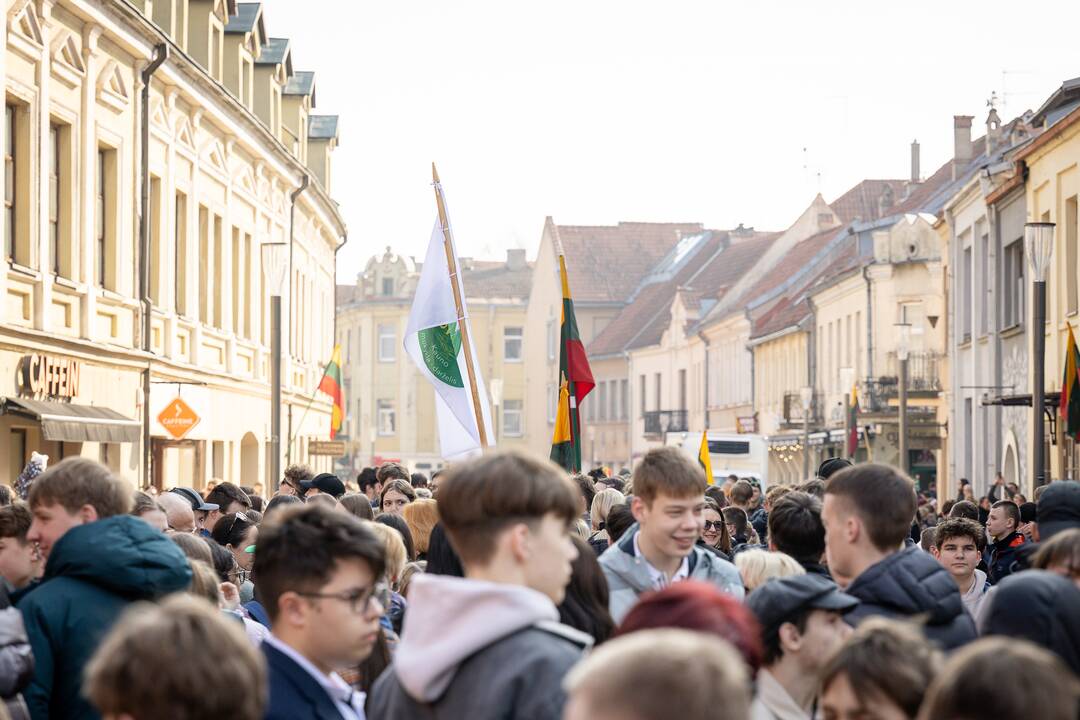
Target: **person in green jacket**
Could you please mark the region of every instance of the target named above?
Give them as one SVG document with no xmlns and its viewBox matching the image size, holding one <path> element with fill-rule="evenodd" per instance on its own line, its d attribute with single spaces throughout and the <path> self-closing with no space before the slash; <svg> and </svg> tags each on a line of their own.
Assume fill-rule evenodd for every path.
<svg viewBox="0 0 1080 720">
<path fill-rule="evenodd" d="M 191 569 L 180 548 L 141 519 L 127 515 L 132 503 L 132 489 L 104 466 L 87 458 L 73 457 L 56 464 L 33 481 L 28 497 L 33 519 L 27 538 L 38 546 L 46 564 L 42 580 L 16 595 L 16 607 L 21 611 L 35 659 L 34 679 L 24 694 L 32 719 L 96 720 L 100 717 L 80 692 L 84 669 L 100 642 L 128 605 L 139 600 L 151 600 L 189 587 L 191 580 Z"/>
</svg>

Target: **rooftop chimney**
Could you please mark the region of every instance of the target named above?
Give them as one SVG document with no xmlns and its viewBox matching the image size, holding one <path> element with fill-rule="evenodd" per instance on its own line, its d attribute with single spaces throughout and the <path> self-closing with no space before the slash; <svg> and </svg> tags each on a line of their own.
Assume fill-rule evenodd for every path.
<svg viewBox="0 0 1080 720">
<path fill-rule="evenodd" d="M 518 271 L 526 269 L 527 265 L 526 260 L 526 249 L 507 249 L 507 260 L 506 264 L 508 269 L 514 271 Z"/>
<path fill-rule="evenodd" d="M 971 129 L 973 116 L 966 116 L 958 115 L 954 117 L 954 159 L 959 162 L 964 163 L 971 160 L 973 156 L 973 149 L 971 137 Z"/>
<path fill-rule="evenodd" d="M 916 138 L 911 144 L 911 175 L 910 179 L 911 183 L 919 183 L 921 178 L 920 171 L 920 146 Z"/>
</svg>

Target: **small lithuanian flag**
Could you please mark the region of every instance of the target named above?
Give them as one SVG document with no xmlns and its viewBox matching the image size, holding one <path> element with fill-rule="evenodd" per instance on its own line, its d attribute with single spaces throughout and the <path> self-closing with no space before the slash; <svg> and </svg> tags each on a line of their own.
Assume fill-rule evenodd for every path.
<svg viewBox="0 0 1080 720">
<path fill-rule="evenodd" d="M 333 440 L 342 426 L 344 410 L 342 365 L 340 345 L 335 345 L 331 359 L 326 368 L 318 389 L 333 398 L 333 406 L 330 431 L 330 439 Z"/>
<path fill-rule="evenodd" d="M 1080 440 L 1080 352 L 1071 325 L 1069 325 L 1068 334 L 1068 342 L 1066 350 L 1065 367 L 1060 400 L 1059 411 L 1061 417 L 1065 424 L 1065 435 L 1075 438 Z"/>
<path fill-rule="evenodd" d="M 557 248 L 563 296 L 561 321 L 560 364 L 560 383 L 558 405 L 550 458 L 569 472 L 576 472 L 581 470 L 581 454 L 579 409 L 581 400 L 592 390 L 595 384 L 582 342 L 579 336 L 569 286 L 565 262 L 561 247 Z"/>
<path fill-rule="evenodd" d="M 708 443 L 707 434 L 707 430 L 703 431 L 701 444 L 699 450 L 698 461 L 704 471 L 707 482 L 710 485 L 714 484 L 714 481 L 711 464 L 711 458 Z"/>
</svg>

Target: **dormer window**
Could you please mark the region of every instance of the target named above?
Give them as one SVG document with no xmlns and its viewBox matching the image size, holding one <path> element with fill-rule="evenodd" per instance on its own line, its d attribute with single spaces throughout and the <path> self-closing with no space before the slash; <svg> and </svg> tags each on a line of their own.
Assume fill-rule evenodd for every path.
<svg viewBox="0 0 1080 720">
<path fill-rule="evenodd" d="M 394 279 L 391 277 L 384 277 L 382 280 L 382 291 L 381 293 L 383 296 L 390 297 L 394 295 Z"/>
</svg>

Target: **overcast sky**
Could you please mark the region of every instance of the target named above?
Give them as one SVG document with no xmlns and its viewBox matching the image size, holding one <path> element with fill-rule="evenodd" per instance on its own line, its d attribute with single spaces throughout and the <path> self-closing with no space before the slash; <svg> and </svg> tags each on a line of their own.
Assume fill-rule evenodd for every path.
<svg viewBox="0 0 1080 720">
<path fill-rule="evenodd" d="M 612 224 L 621 220 L 705 223 L 707 227 L 783 230 L 820 190 L 829 201 L 863 178 L 908 178 L 911 140 L 921 142 L 924 177 L 952 155 L 952 115 L 975 115 L 974 136 L 983 134 L 987 99 L 996 91 L 1003 121 L 1040 104 L 1064 79 L 1080 75 L 1080 2 L 1055 2 L 1052 16 L 1013 2 L 726 2 L 719 0 L 554 0 L 526 3 L 519 0 L 266 0 L 264 11 L 269 35 L 291 37 L 295 69 L 316 71 L 317 113 L 340 114 L 341 144 L 334 156 L 332 194 L 343 208 L 350 240 L 339 256 L 338 281 L 351 283 L 369 257 L 386 247 L 422 258 L 436 212 L 430 185 L 430 162 L 436 161 L 448 196 L 459 250 L 462 256 L 503 257 L 507 248 L 524 248 L 534 257 L 546 214 L 562 224 Z"/>
</svg>

